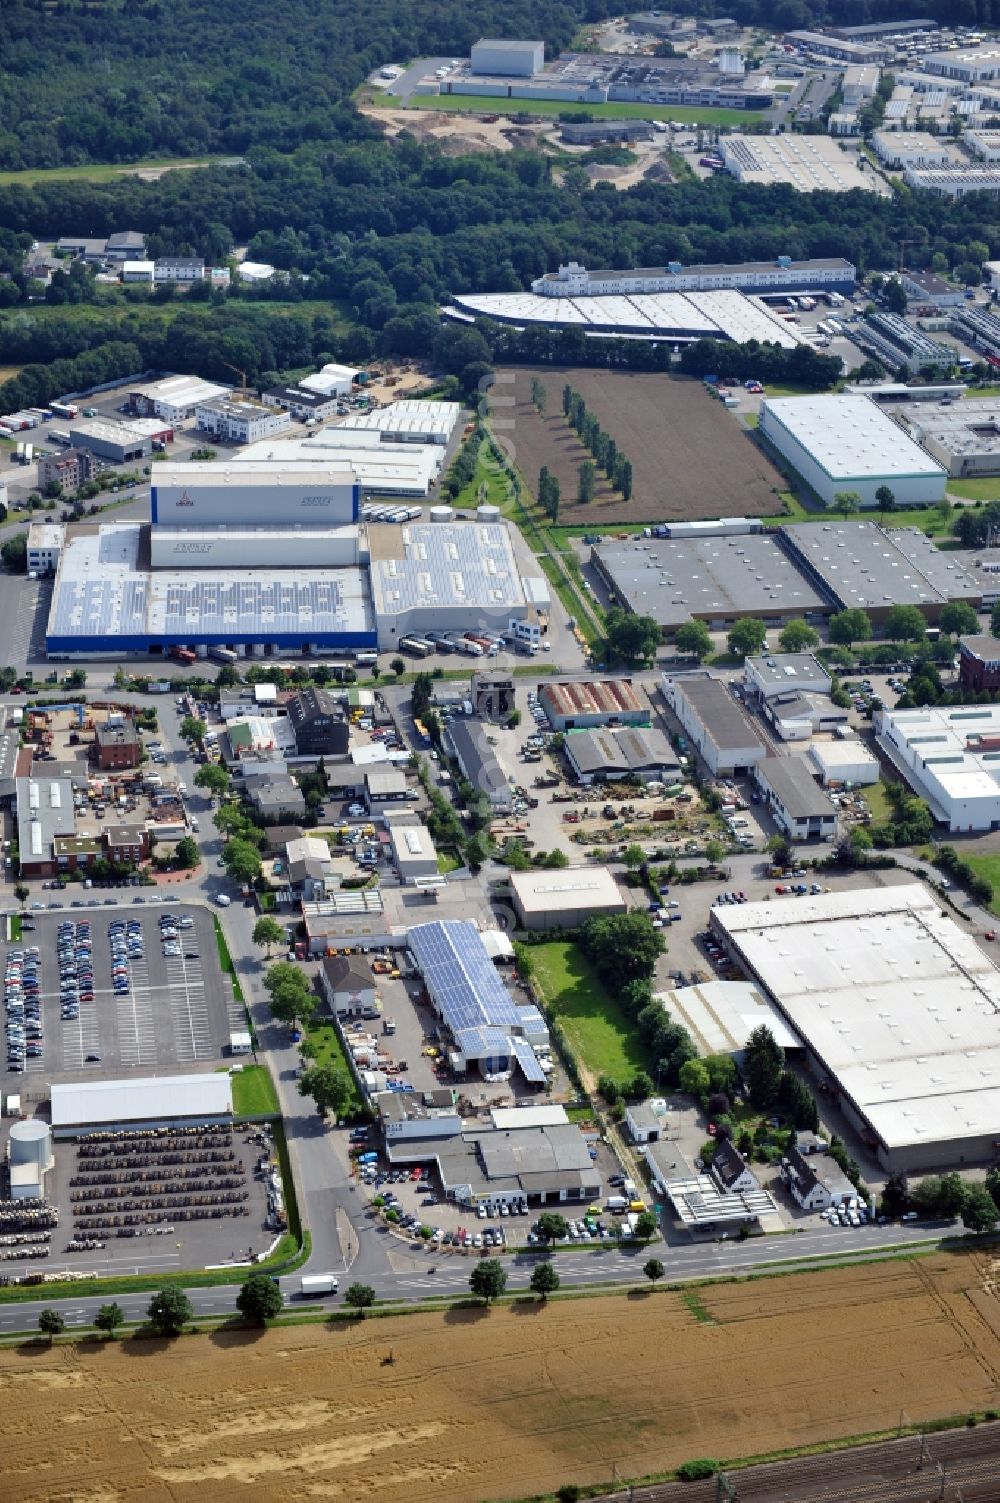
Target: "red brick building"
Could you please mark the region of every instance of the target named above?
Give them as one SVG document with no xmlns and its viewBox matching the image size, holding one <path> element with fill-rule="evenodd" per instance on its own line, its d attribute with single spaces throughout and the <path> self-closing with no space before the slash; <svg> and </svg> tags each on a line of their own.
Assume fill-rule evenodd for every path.
<svg viewBox="0 0 1000 1503">
<path fill-rule="evenodd" d="M 113 723 L 98 724 L 95 730 L 94 759 L 98 767 L 103 770 L 114 770 L 131 769 L 139 766 L 141 750 L 138 732 L 133 721 L 126 719 Z"/>
<path fill-rule="evenodd" d="M 150 839 L 148 831 L 142 826 L 125 826 L 109 827 L 105 832 L 105 838 L 108 860 L 112 865 L 137 866 L 148 856 L 150 848 Z"/>
<path fill-rule="evenodd" d="M 1000 691 L 1000 639 L 989 635 L 977 635 L 960 639 L 959 675 L 961 686 L 974 692 Z"/>
</svg>

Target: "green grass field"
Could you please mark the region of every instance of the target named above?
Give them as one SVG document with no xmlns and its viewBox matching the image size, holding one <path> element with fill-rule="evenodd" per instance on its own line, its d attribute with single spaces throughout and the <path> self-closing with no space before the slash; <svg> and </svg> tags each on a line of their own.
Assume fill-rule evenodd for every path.
<svg viewBox="0 0 1000 1503">
<path fill-rule="evenodd" d="M 964 500 L 977 501 L 975 500 L 992 501 L 1000 499 L 1000 476 L 969 479 L 949 479 L 947 486 L 948 492 Z"/>
<path fill-rule="evenodd" d="M 233 1106 L 235 1115 L 279 1115 L 280 1110 L 275 1087 L 269 1071 L 262 1065 L 249 1065 L 232 1075 Z"/>
<path fill-rule="evenodd" d="M 577 945 L 566 941 L 554 940 L 531 948 L 537 983 L 553 1015 L 560 1021 L 568 1043 L 581 1067 L 595 1078 L 605 1073 L 619 1080 L 651 1065 L 648 1054 L 628 1016 L 606 988 Z"/>
<path fill-rule="evenodd" d="M 594 118 L 679 120 L 683 123 L 717 125 L 745 125 L 759 122 L 760 115 L 743 111 L 709 107 L 659 106 L 626 103 L 590 104 L 575 105 L 571 102 L 454 95 L 411 95 L 406 102 L 393 95 L 379 92 L 372 96 L 372 104 L 377 108 L 396 109 L 414 108 L 422 110 L 504 115 L 523 114 L 557 117 L 561 114 L 582 113 Z"/>
<path fill-rule="evenodd" d="M 346 1079 L 351 1089 L 351 1107 L 360 1115 L 363 1111 L 363 1104 L 333 1023 L 325 1018 L 310 1023 L 305 1031 L 314 1055 L 305 1061 L 307 1067 L 329 1065 Z"/>
<path fill-rule="evenodd" d="M 977 875 L 991 882 L 994 890 L 994 898 L 990 908 L 993 913 L 1000 915 L 1000 854 L 980 855 L 970 854 L 964 857 Z"/>
<path fill-rule="evenodd" d="M 0 186 L 30 186 L 35 183 L 60 180 L 109 181 L 126 174 L 132 174 L 142 171 L 166 171 L 175 168 L 207 167 L 224 162 L 233 163 L 238 159 L 209 156 L 165 159 L 151 159 L 129 164 L 86 164 L 45 169 L 30 169 L 0 172 Z"/>
</svg>

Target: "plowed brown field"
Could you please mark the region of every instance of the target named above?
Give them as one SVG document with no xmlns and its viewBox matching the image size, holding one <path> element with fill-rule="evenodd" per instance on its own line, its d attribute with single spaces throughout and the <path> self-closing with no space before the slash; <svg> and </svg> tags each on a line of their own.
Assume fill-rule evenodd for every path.
<svg viewBox="0 0 1000 1503">
<path fill-rule="evenodd" d="M 436 1315 L 155 1342 L 26 1347 L 0 1352 L 0 1497 L 24 1503 L 281 1503 L 287 1500 L 431 1499 L 466 1503 L 550 1491 L 566 1481 L 595 1482 L 662 1471 L 691 1456 L 735 1457 L 895 1426 L 903 1409 L 912 1421 L 999 1404 L 1000 1370 L 997 1306 L 986 1256 L 958 1255 L 704 1289 L 699 1320 L 678 1293 L 645 1294 Z"/>
<path fill-rule="evenodd" d="M 609 524 L 779 514 L 784 508 L 779 493 L 787 483 L 734 417 L 693 378 L 674 378 L 666 374 L 542 366 L 533 368 L 507 368 L 499 372 L 490 399 L 498 430 L 534 495 L 543 464 L 559 479 L 561 491 L 560 524 L 601 527 Z M 579 467 L 590 455 L 561 413 L 564 384 L 576 390 L 633 466 L 633 497 L 626 503 L 598 471 L 595 500 L 582 506 L 578 501 Z M 536 375 L 546 389 L 546 413 L 542 419 L 531 403 L 531 380 Z"/>
</svg>

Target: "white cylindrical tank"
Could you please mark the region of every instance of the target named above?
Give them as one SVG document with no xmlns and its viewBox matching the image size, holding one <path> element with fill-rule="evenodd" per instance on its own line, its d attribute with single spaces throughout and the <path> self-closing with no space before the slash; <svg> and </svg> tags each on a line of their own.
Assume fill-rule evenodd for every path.
<svg viewBox="0 0 1000 1503">
<path fill-rule="evenodd" d="M 501 518 L 500 508 L 492 504 L 483 504 L 478 507 L 476 514 L 478 522 L 491 523 L 499 522 Z"/>
<path fill-rule="evenodd" d="M 11 1126 L 9 1149 L 11 1166 L 31 1164 L 42 1174 L 52 1163 L 51 1131 L 48 1124 L 37 1118 L 15 1121 Z"/>
<path fill-rule="evenodd" d="M 430 508 L 429 514 L 431 523 L 442 523 L 451 522 L 454 518 L 454 509 L 448 505 L 440 504 Z"/>
</svg>

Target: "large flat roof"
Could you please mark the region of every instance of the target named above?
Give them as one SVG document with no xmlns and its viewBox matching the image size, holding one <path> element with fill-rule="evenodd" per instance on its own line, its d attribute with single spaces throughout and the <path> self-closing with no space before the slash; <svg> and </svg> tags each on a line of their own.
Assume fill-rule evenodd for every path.
<svg viewBox="0 0 1000 1503">
<path fill-rule="evenodd" d="M 881 186 L 875 174 L 861 171 L 855 158 L 842 150 L 835 139 L 824 136 L 768 136 L 752 137 L 735 134 L 720 137 L 719 146 L 727 167 L 740 181 L 765 185 L 784 184 L 804 192 L 819 190 L 846 192 L 856 188 L 877 193 Z"/>
<path fill-rule="evenodd" d="M 727 934 L 730 944 L 865 1117 L 888 1148 L 956 1143 L 997 1133 L 1000 1109 L 1000 974 L 969 934 L 943 913 L 933 895 L 919 883 L 806 896 L 783 904 L 760 902 L 713 909 L 713 922 Z"/>
<path fill-rule="evenodd" d="M 111 648 L 115 639 L 165 639 L 169 641 L 237 641 L 295 633 L 306 636 L 374 634 L 375 622 L 364 570 L 354 567 L 263 571 L 231 568 L 211 570 L 151 569 L 141 559 L 142 523 L 86 524 L 70 532 L 62 553 L 51 602 L 46 636 L 71 650 L 73 641 L 107 637 Z"/>
<path fill-rule="evenodd" d="M 925 782 L 935 786 L 947 801 L 993 799 L 1000 814 L 1000 705 L 987 705 L 947 707 L 927 707 L 910 710 L 884 710 L 879 713 L 879 736 L 897 747 L 906 747 L 915 755 Z M 947 809 L 937 811 L 943 819 L 948 817 Z"/>
<path fill-rule="evenodd" d="M 214 1118 L 232 1113 L 231 1079 L 228 1071 L 213 1071 L 201 1074 L 171 1075 L 55 1084 L 51 1085 L 51 1120 L 54 1129 L 83 1126 L 98 1126 L 119 1122 L 152 1121 L 186 1118 Z"/>
<path fill-rule="evenodd" d="M 557 297 L 534 293 L 454 294 L 453 302 L 463 310 L 517 324 L 542 324 L 559 327 L 573 327 L 596 333 L 627 332 L 640 335 L 673 334 L 680 338 L 716 337 L 742 342 L 754 339 L 793 349 L 803 342 L 802 337 L 763 302 L 738 290 L 723 289 L 704 292 L 673 292 Z"/>
<path fill-rule="evenodd" d="M 524 912 L 554 912 L 590 908 L 596 911 L 610 907 L 618 909 L 624 906 L 624 900 L 613 873 L 605 866 L 518 872 L 512 871 L 510 875 L 511 887 Z"/>
<path fill-rule="evenodd" d="M 871 521 L 853 520 L 809 524 L 795 523 L 780 528 L 793 553 L 832 595 L 838 606 L 886 609 L 895 603 L 937 607 L 947 601 L 980 601 L 982 589 L 967 575 L 954 554 L 938 550 L 929 538 L 917 528 L 885 528 Z"/>
<path fill-rule="evenodd" d="M 467 625 L 475 626 L 477 608 L 493 612 L 507 608 L 524 608 L 525 598 L 508 528 L 504 523 L 459 522 L 452 524 L 416 523 L 397 525 L 369 524 L 372 591 L 380 619 L 403 615 L 413 609 L 434 610 L 459 607 L 468 613 Z"/>
<path fill-rule="evenodd" d="M 879 406 L 866 396 L 850 393 L 771 398 L 763 402 L 762 421 L 773 421 L 808 453 L 814 462 L 834 481 L 897 480 L 944 473 L 941 467 Z"/>
<path fill-rule="evenodd" d="M 672 539 L 647 539 L 596 546 L 593 551 L 618 592 L 635 613 L 651 615 L 662 627 L 673 628 L 692 618 L 725 618 L 742 615 L 805 614 L 825 608 L 827 602 L 771 535 Z"/>
</svg>

